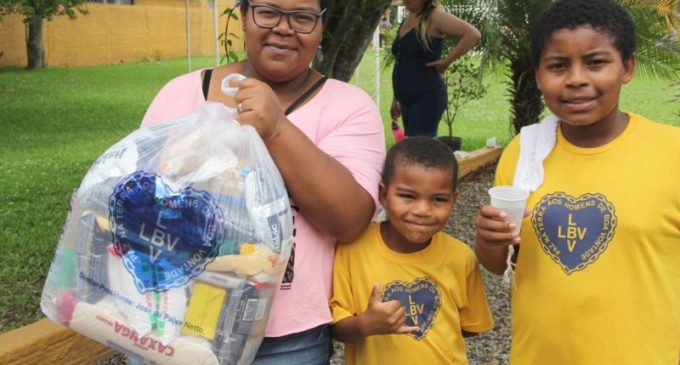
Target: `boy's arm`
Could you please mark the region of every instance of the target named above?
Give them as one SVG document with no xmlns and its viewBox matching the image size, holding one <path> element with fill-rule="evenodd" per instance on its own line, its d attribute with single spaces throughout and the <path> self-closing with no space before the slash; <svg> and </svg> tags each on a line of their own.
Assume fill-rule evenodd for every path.
<svg viewBox="0 0 680 365">
<path fill-rule="evenodd" d="M 332 334 L 335 339 L 344 343 L 354 343 L 359 342 L 367 336 L 361 322 L 360 313 L 356 316 L 347 317 L 337 322 L 332 325 Z"/>
<path fill-rule="evenodd" d="M 377 283 L 373 286 L 367 310 L 359 313 L 355 316 L 342 319 L 333 324 L 332 332 L 335 339 L 345 343 L 353 343 L 361 341 L 367 337 L 372 335 L 385 334 L 407 334 L 417 332 L 420 328 L 416 326 L 405 326 L 406 319 L 405 310 L 399 301 L 393 300 L 386 302 L 381 302 L 380 297 L 380 288 Z"/>
<path fill-rule="evenodd" d="M 489 205 L 486 205 L 481 207 L 475 222 L 476 230 L 476 234 L 474 250 L 478 260 L 488 271 L 498 274 L 505 272 L 508 249 L 509 244 L 518 244 L 520 240 L 519 234 L 512 234 L 514 226 L 506 220 L 506 214 L 500 210 Z M 499 160 L 494 179 L 494 185 L 512 185 L 516 168 L 519 151 L 519 136 L 516 136 L 508 145 L 504 150 Z"/>
<path fill-rule="evenodd" d="M 470 337 L 489 330 L 493 328 L 494 324 L 493 318 L 486 298 L 483 281 L 478 262 L 473 253 L 467 250 L 464 267 L 464 271 L 457 271 L 456 280 L 464 283 L 461 287 L 460 297 L 464 298 L 459 309 L 459 317 L 461 328 L 461 333 L 463 337 Z"/>
</svg>

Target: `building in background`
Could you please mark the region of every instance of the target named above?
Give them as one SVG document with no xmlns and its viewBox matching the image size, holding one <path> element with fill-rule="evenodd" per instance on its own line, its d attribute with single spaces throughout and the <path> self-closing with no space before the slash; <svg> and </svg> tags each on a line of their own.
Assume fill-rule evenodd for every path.
<svg viewBox="0 0 680 365">
<path fill-rule="evenodd" d="M 217 36 L 224 31 L 227 19 L 219 15 L 227 8 L 234 6 L 236 0 L 90 0 L 87 5 L 88 15 L 79 14 L 74 21 L 65 16 L 56 16 L 44 25 L 43 36 L 47 65 L 53 67 L 87 66 L 131 62 L 150 61 L 191 56 L 221 56 L 224 52 L 216 40 Z M 3 17 L 0 24 L 0 67 L 23 67 L 27 64 L 26 45 L 26 29 L 21 15 L 14 14 Z M 241 34 L 240 22 L 231 21 L 229 32 Z M 243 48 L 241 42 L 235 40 L 234 45 L 237 51 Z"/>
</svg>

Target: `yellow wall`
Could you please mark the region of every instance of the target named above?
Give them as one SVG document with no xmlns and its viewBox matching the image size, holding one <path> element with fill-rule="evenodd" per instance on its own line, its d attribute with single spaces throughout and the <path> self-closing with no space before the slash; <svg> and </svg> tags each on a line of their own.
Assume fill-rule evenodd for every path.
<svg viewBox="0 0 680 365">
<path fill-rule="evenodd" d="M 54 17 L 52 21 L 44 23 L 43 39 L 48 66 L 63 67 L 96 65 L 184 57 L 187 53 L 186 14 L 184 0 L 137 0 L 134 5 L 105 5 L 92 3 L 87 5 L 88 15 L 79 14 L 74 21 L 65 16 Z M 204 55 L 215 55 L 215 32 L 213 24 L 213 13 L 208 1 L 190 0 L 190 8 L 189 15 L 191 54 L 195 56 Z M 20 15 L 8 15 L 0 21 L 0 67 L 15 66 L 23 66 L 27 65 L 25 40 L 26 30 Z M 224 32 L 226 17 L 218 15 L 229 6 L 233 6 L 234 0 L 217 0 L 218 18 L 218 34 Z M 240 38 L 241 28 L 239 23 L 232 20 L 229 31 L 238 34 Z M 241 50 L 242 42 L 234 39 L 235 50 Z M 220 56 L 224 53 L 220 46 Z"/>
</svg>

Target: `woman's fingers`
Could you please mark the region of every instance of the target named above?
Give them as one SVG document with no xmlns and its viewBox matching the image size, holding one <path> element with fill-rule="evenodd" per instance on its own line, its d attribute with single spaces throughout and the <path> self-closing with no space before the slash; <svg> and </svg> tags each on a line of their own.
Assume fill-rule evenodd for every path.
<svg viewBox="0 0 680 365">
<path fill-rule="evenodd" d="M 278 123 L 285 118 L 277 97 L 273 90 L 267 84 L 253 78 L 249 78 L 238 82 L 239 90 L 235 96 L 239 122 L 251 125 L 256 128 L 261 137 L 266 140 L 273 135 L 276 130 Z"/>
</svg>

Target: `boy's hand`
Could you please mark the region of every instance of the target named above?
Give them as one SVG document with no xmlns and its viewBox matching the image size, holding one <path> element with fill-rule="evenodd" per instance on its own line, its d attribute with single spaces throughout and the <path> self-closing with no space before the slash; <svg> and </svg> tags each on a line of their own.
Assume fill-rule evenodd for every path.
<svg viewBox="0 0 680 365">
<path fill-rule="evenodd" d="M 480 263 L 488 270 L 497 274 L 502 274 L 505 270 L 508 246 L 520 243 L 520 237 L 518 233 L 513 233 L 515 225 L 506 220 L 507 216 L 505 212 L 489 205 L 482 206 L 476 219 L 476 228 L 475 251 L 477 257 Z M 524 213 L 525 218 L 530 214 L 530 210 L 526 209 Z"/>
<path fill-rule="evenodd" d="M 520 235 L 512 232 L 516 225 L 508 221 L 506 213 L 502 210 L 489 205 L 485 205 L 480 208 L 479 214 L 476 219 L 476 242 L 489 246 L 507 246 L 511 244 L 518 244 L 520 241 Z M 530 210 L 525 210 L 524 217 L 528 216 Z"/>
<path fill-rule="evenodd" d="M 393 300 L 386 302 L 382 302 L 380 296 L 380 286 L 376 283 L 372 289 L 367 310 L 361 314 L 362 326 L 364 328 L 366 336 L 381 334 L 409 334 L 419 331 L 419 327 L 415 326 L 405 326 L 406 319 L 405 310 L 399 301 Z"/>
</svg>

